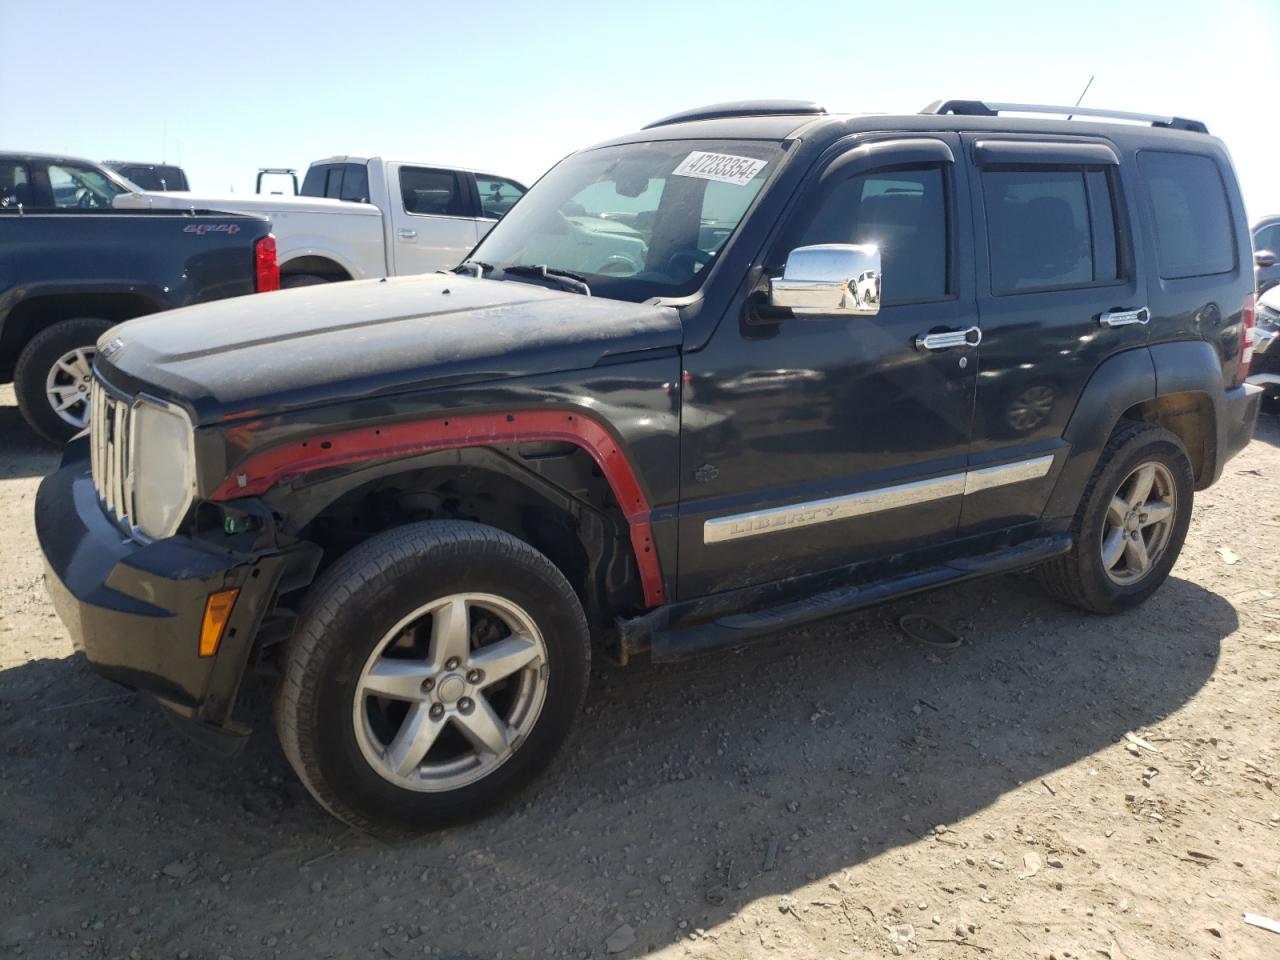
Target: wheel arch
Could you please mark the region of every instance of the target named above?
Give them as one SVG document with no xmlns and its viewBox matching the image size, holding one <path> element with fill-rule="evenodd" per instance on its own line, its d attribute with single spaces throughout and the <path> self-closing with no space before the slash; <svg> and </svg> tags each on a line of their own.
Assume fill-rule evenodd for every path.
<svg viewBox="0 0 1280 960">
<path fill-rule="evenodd" d="M 280 264 L 281 279 L 296 275 L 313 275 L 322 277 L 328 282 L 339 282 L 353 279 L 353 273 L 332 257 L 312 254 L 305 254 L 290 259 Z"/>
<path fill-rule="evenodd" d="M 1180 437 L 1191 460 L 1197 489 L 1205 489 L 1221 476 L 1225 410 L 1222 364 L 1213 346 L 1205 341 L 1181 341 L 1140 348 L 1117 354 L 1100 364 L 1084 388 L 1063 434 L 1071 450 L 1056 482 L 1043 516 L 1048 519 L 1072 517 L 1107 440 L 1124 419 L 1155 423 Z"/>
<path fill-rule="evenodd" d="M 8 382 L 12 377 L 19 353 L 32 338 L 42 330 L 60 321 L 82 317 L 120 322 L 166 309 L 165 305 L 137 292 L 99 292 L 66 291 L 62 292 L 38 292 L 23 299 L 11 309 L 0 326 L 0 382 Z"/>
</svg>

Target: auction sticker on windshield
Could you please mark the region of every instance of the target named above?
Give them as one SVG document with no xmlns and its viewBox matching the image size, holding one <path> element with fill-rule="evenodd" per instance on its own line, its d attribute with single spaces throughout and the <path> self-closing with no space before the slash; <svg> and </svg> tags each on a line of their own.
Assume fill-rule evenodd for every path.
<svg viewBox="0 0 1280 960">
<path fill-rule="evenodd" d="M 750 182 L 768 161 L 753 158 L 699 151 L 692 151 L 673 171 L 674 175 L 719 181 L 739 185 L 745 185 Z"/>
</svg>

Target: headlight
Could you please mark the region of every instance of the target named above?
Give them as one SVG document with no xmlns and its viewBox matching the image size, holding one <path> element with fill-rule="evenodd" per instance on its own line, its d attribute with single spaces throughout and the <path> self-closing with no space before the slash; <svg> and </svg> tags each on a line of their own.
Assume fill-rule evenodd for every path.
<svg viewBox="0 0 1280 960">
<path fill-rule="evenodd" d="M 193 457 L 193 428 L 186 414 L 179 408 L 148 398 L 140 398 L 133 407 L 130 429 L 132 498 L 134 507 L 133 522 L 144 535 L 153 539 L 168 537 L 175 533 L 194 497 L 195 475 Z"/>
</svg>

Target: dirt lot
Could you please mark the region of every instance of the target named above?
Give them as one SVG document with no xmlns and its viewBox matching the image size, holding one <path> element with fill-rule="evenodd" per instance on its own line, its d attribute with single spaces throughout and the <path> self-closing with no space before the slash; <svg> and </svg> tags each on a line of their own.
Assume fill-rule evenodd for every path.
<svg viewBox="0 0 1280 960">
<path fill-rule="evenodd" d="M 494 818 L 414 843 L 390 847 L 348 831 L 322 813 L 294 780 L 274 739 L 263 694 L 243 705 L 258 729 L 241 758 L 222 760 L 190 744 L 147 703 L 96 677 L 79 662 L 45 598 L 30 516 L 37 481 L 56 461 L 22 426 L 7 388 L 0 395 L 0 950 L 31 957 L 592 957 L 821 958 L 914 955 L 936 959 L 1280 957 L 1280 936 L 1242 924 L 1243 911 L 1280 918 L 1280 576 L 1280 425 L 1271 419 L 1217 487 L 1199 496 L 1190 538 L 1170 581 L 1143 610 L 1109 620 L 1081 615 L 1049 601 L 1026 576 L 967 585 L 789 634 L 740 654 L 680 667 L 597 668 L 586 718 L 549 776 Z M 966 639 L 958 651 L 933 651 L 901 639 L 892 623 L 916 609 L 955 627 Z"/>
</svg>

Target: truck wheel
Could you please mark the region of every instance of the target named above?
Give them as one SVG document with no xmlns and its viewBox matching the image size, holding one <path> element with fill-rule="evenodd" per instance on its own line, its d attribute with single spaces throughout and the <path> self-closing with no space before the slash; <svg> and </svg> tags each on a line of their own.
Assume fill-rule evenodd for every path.
<svg viewBox="0 0 1280 960">
<path fill-rule="evenodd" d="M 1071 527 L 1074 544 L 1070 552 L 1041 566 L 1038 573 L 1047 590 L 1066 602 L 1094 613 L 1113 613 L 1132 608 L 1146 599 L 1165 581 L 1180 552 L 1190 521 L 1194 491 L 1194 478 L 1190 460 L 1178 436 L 1151 424 L 1134 422 L 1119 427 L 1106 444 Z"/>
<path fill-rule="evenodd" d="M 89 390 L 92 379 L 92 365 L 98 338 L 114 325 L 113 321 L 95 318 L 75 318 L 58 322 L 41 331 L 27 343 L 19 355 L 14 372 L 14 388 L 19 407 L 24 417 L 36 432 L 53 443 L 62 444 L 88 426 L 90 413 Z"/>
<path fill-rule="evenodd" d="M 539 551 L 502 531 L 476 523 L 446 520 L 417 523 L 379 534 L 346 554 L 312 586 L 289 645 L 276 710 L 278 734 L 290 763 L 311 794 L 335 816 L 360 829 L 388 836 L 412 835 L 474 817 L 511 794 L 550 760 L 582 708 L 591 663 L 588 630 L 579 599 L 560 571 Z"/>
</svg>

